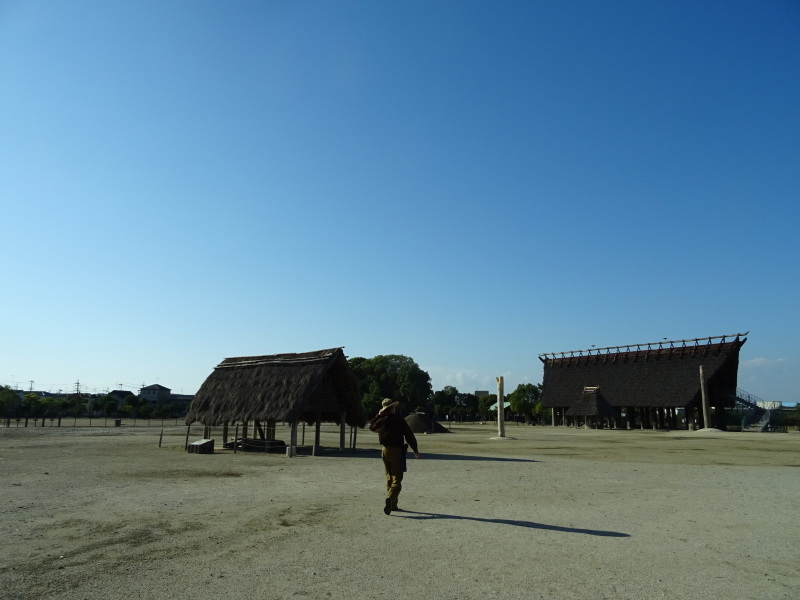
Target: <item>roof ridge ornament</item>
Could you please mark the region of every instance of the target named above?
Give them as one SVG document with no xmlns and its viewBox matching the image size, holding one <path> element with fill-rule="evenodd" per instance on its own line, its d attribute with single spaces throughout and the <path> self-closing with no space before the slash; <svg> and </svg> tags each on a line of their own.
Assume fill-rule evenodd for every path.
<svg viewBox="0 0 800 600">
<path fill-rule="evenodd" d="M 747 340 L 746 336 L 751 332 L 747 331 L 743 333 L 729 334 L 688 339 L 670 340 L 664 338 L 659 342 L 653 342 L 604 347 L 600 348 L 593 347 L 588 350 L 578 350 L 555 352 L 539 353 L 538 358 L 543 362 L 560 358 L 574 358 L 579 359 L 584 356 L 583 352 L 590 356 L 593 350 L 599 355 L 603 349 L 606 355 L 616 355 L 634 352 L 638 355 L 642 350 L 642 346 L 647 346 L 645 357 L 653 350 L 652 346 L 658 344 L 660 350 L 664 349 L 662 344 L 669 344 L 669 350 L 680 350 L 678 356 L 683 356 L 683 350 L 688 348 L 687 343 L 692 343 L 692 357 L 701 346 L 703 341 L 706 353 L 709 346 L 716 344 L 742 344 Z M 734 337 L 732 341 L 727 340 Z"/>
</svg>

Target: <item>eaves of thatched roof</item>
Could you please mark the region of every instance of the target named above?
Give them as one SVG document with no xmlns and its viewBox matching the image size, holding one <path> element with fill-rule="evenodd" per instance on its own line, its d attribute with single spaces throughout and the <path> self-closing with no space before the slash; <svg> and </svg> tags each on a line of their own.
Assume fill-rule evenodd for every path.
<svg viewBox="0 0 800 600">
<path fill-rule="evenodd" d="M 699 367 L 703 366 L 711 406 L 733 406 L 737 383 L 739 351 L 746 340 L 747 333 L 689 340 L 667 341 L 610 348 L 543 354 L 539 356 L 544 365 L 542 405 L 551 408 L 570 408 L 586 386 L 600 386 L 604 399 L 613 407 L 687 407 L 700 401 L 700 386 Z"/>
<path fill-rule="evenodd" d="M 358 381 L 352 372 L 341 347 L 313 352 L 229 358 L 222 361 L 202 384 L 188 408 L 186 423 L 199 422 L 209 426 L 242 421 L 316 422 L 340 422 L 343 414 L 346 424 L 363 428 L 366 423 Z"/>
</svg>

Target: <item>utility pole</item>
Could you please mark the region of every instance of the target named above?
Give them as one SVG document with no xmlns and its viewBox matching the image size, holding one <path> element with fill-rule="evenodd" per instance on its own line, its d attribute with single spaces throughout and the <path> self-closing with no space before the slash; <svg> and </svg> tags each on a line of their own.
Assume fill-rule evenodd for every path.
<svg viewBox="0 0 800 600">
<path fill-rule="evenodd" d="M 29 392 L 32 393 L 33 391 L 33 386 L 34 380 L 29 380 L 30 387 L 29 388 Z"/>
</svg>

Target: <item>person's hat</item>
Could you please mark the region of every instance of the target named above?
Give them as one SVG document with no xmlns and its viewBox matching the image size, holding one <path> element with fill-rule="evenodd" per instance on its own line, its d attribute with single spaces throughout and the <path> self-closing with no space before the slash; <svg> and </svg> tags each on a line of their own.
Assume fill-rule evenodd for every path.
<svg viewBox="0 0 800 600">
<path fill-rule="evenodd" d="M 392 399 L 388 398 L 384 398 L 382 402 L 382 407 L 380 411 L 379 412 L 381 413 L 399 404 L 399 402 L 397 401 L 393 401 Z"/>
</svg>

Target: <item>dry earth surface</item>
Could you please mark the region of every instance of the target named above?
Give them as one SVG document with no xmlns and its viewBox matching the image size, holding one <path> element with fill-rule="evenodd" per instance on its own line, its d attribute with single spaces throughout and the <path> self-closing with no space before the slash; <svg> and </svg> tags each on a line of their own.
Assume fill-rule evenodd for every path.
<svg viewBox="0 0 800 600">
<path fill-rule="evenodd" d="M 348 599 L 727 599 L 797 599 L 800 595 L 800 434 L 583 430 L 509 425 L 506 440 L 496 440 L 492 425 L 455 425 L 451 434 L 419 435 L 422 459 L 410 461 L 399 513 L 382 514 L 384 483 L 375 435 L 361 430 L 356 453 L 328 450 L 317 457 L 220 452 L 208 456 L 183 452 L 185 427 L 167 427 L 159 448 L 160 427 L 130 427 L 0 428 L 0 531 L 0 597 L 11 599 Z M 338 432 L 331 427 L 322 438 L 326 448 L 338 447 Z"/>
</svg>

